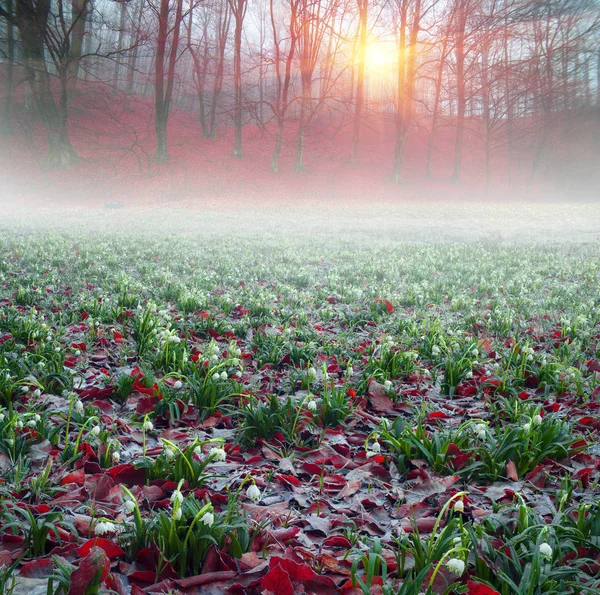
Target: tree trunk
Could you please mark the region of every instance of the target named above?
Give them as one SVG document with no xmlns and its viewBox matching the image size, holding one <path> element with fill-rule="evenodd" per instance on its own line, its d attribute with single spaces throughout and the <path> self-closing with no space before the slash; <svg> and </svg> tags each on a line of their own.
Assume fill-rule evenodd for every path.
<svg viewBox="0 0 600 595">
<path fill-rule="evenodd" d="M 137 25 L 135 33 L 136 39 L 131 57 L 131 62 L 130 62 L 127 74 L 126 92 L 125 105 L 125 111 L 131 111 L 130 100 L 133 91 L 135 71 L 137 65 L 138 49 L 138 41 L 144 5 L 144 0 L 139 0 L 139 4 L 137 18 Z"/>
<path fill-rule="evenodd" d="M 21 46 L 26 72 L 29 79 L 34 103 L 44 124 L 48 138 L 48 153 L 45 161 L 47 165 L 65 169 L 70 166 L 76 161 L 77 157 L 69 138 L 67 128 L 67 111 L 65 87 L 66 79 L 66 71 L 61 71 L 61 105 L 57 106 L 51 89 L 50 80 L 46 65 L 44 50 L 44 43 L 47 35 L 48 19 L 50 11 L 50 0 L 38 0 L 34 8 L 25 0 L 17 0 L 16 7 L 16 22 L 21 36 Z"/>
<path fill-rule="evenodd" d="M 68 72 L 68 102 L 71 103 L 76 91 L 84 38 L 86 29 L 88 6 L 88 0 L 73 0 L 72 5 L 72 18 L 70 50 Z"/>
<path fill-rule="evenodd" d="M 245 0 L 230 0 L 232 4 L 232 8 L 235 20 L 234 43 L 234 118 L 235 134 L 233 156 L 237 158 L 243 158 L 242 145 L 242 89 L 241 66 L 241 47 L 243 22 L 247 5 Z"/>
<path fill-rule="evenodd" d="M 125 31 L 126 10 L 127 4 L 126 0 L 120 0 L 120 19 L 117 46 L 117 54 L 115 62 L 112 84 L 112 94 L 115 95 L 118 89 L 120 69 L 122 57 L 123 42 Z"/>
<path fill-rule="evenodd" d="M 5 91 L 3 106 L 3 118 L 0 130 L 2 134 L 10 135 L 12 132 L 12 119 L 11 112 L 13 81 L 14 59 L 14 31 L 11 19 L 6 21 L 7 31 L 7 63 Z M 12 18 L 13 8 L 13 0 L 7 0 L 6 7 L 6 11 Z"/>
<path fill-rule="evenodd" d="M 352 145 L 352 154 L 351 158 L 353 161 L 357 159 L 358 145 L 362 112 L 364 98 L 363 94 L 364 90 L 364 75 L 366 55 L 367 34 L 368 0 L 357 0 L 357 4 L 359 12 L 359 59 L 357 76 L 356 95 Z"/>
<path fill-rule="evenodd" d="M 180 28 L 182 17 L 182 0 L 177 0 L 175 20 L 172 30 L 172 37 L 169 55 L 169 61 L 165 74 L 165 54 L 168 31 L 169 0 L 161 0 L 161 4 L 159 16 L 159 32 L 157 42 L 155 86 L 155 127 L 157 147 L 155 157 L 156 161 L 163 162 L 168 159 L 167 140 L 167 123 L 173 89 L 176 61 L 179 42 Z"/>
<path fill-rule="evenodd" d="M 447 34 L 443 36 L 442 48 L 439 65 L 436 78 L 434 102 L 432 116 L 431 132 L 429 136 L 427 154 L 426 177 L 431 180 L 431 169 L 433 153 L 433 149 L 435 142 L 438 124 L 442 85 L 444 65 L 445 64 L 448 41 L 448 36 Z"/>
<path fill-rule="evenodd" d="M 454 165 L 453 178 L 457 183 L 460 179 L 462 164 L 462 156 L 464 133 L 464 126 L 466 106 L 465 76 L 464 72 L 465 52 L 464 48 L 466 21 L 467 15 L 466 4 L 468 0 L 458 0 L 457 11 L 458 9 L 455 56 L 456 56 L 456 74 L 457 96 L 457 118 L 454 157 Z"/>
</svg>

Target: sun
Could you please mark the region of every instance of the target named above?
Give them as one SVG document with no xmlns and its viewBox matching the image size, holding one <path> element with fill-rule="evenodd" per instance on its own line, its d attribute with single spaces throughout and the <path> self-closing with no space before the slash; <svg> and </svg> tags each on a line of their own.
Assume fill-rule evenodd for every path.
<svg viewBox="0 0 600 595">
<path fill-rule="evenodd" d="M 396 56 L 394 44 L 387 42 L 372 42 L 367 45 L 366 52 L 366 67 L 370 70 L 376 70 L 388 68 L 392 66 L 396 60 Z"/>
</svg>

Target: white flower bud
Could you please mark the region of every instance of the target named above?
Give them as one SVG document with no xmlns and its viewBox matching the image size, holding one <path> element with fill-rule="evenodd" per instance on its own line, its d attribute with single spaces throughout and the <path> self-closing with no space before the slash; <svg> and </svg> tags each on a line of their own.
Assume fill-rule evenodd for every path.
<svg viewBox="0 0 600 595">
<path fill-rule="evenodd" d="M 143 424 L 143 430 L 146 431 L 152 431 L 154 427 L 152 422 L 148 420 L 146 420 Z"/>
<path fill-rule="evenodd" d="M 211 512 L 206 512 L 201 519 L 201 523 L 202 523 L 210 527 L 214 524 L 215 517 L 213 513 Z"/>
<path fill-rule="evenodd" d="M 101 429 L 99 425 L 94 425 L 90 431 L 90 434 L 95 437 L 97 437 L 100 433 Z"/>
<path fill-rule="evenodd" d="M 208 456 L 213 456 L 215 461 L 221 461 L 219 462 L 226 461 L 227 456 L 225 450 L 221 448 L 216 448 L 214 447 L 209 450 Z"/>
<path fill-rule="evenodd" d="M 181 381 L 179 380 L 178 380 L 174 383 L 173 387 L 176 391 L 177 390 L 181 389 L 183 385 Z"/>
<path fill-rule="evenodd" d="M 553 556 L 553 552 L 552 548 L 548 543 L 544 542 L 545 543 L 540 544 L 539 549 L 540 554 L 542 558 L 551 561 Z"/>
<path fill-rule="evenodd" d="M 248 488 L 246 492 L 247 497 L 251 500 L 256 501 L 260 500 L 261 496 L 261 493 L 258 487 L 254 484 L 253 484 L 248 487 Z"/>
<path fill-rule="evenodd" d="M 317 404 L 314 400 L 310 400 L 307 404 L 307 407 L 309 411 L 315 411 L 317 408 Z"/>
<path fill-rule="evenodd" d="M 445 563 L 447 567 L 454 575 L 460 576 L 464 573 L 465 569 L 465 562 L 462 560 L 456 558 L 452 558 Z"/>
</svg>

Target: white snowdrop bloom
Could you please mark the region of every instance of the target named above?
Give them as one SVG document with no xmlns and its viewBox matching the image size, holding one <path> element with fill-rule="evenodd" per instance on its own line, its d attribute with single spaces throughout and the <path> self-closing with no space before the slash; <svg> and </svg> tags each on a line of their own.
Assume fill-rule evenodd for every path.
<svg viewBox="0 0 600 595">
<path fill-rule="evenodd" d="M 259 488 L 254 484 L 253 484 L 248 487 L 248 488 L 246 492 L 247 497 L 251 500 L 256 501 L 260 500 L 261 496 L 261 493 Z"/>
<path fill-rule="evenodd" d="M 24 426 L 24 424 L 22 420 L 19 420 L 15 422 L 15 425 L 18 429 L 22 429 Z"/>
<path fill-rule="evenodd" d="M 317 408 L 317 404 L 314 400 L 310 400 L 307 404 L 307 407 L 309 411 L 315 411 Z"/>
<path fill-rule="evenodd" d="M 84 406 L 82 402 L 79 400 L 77 400 L 74 405 L 74 407 L 77 412 L 81 412 L 84 410 Z"/>
<path fill-rule="evenodd" d="M 95 532 L 97 535 L 101 535 L 109 533 L 117 533 L 122 531 L 122 527 L 112 522 L 108 521 L 101 521 L 96 524 L 95 528 Z"/>
<path fill-rule="evenodd" d="M 539 549 L 540 554 L 542 558 L 548 560 L 548 561 L 552 560 L 553 552 L 552 548 L 548 543 L 544 542 L 544 543 L 540 544 Z"/>
<path fill-rule="evenodd" d="M 453 538 L 453 544 L 458 547 L 459 546 L 462 544 L 462 539 L 460 536 L 456 536 L 458 537 Z"/>
<path fill-rule="evenodd" d="M 529 361 L 532 361 L 533 359 L 533 355 L 529 354 L 527 357 L 528 362 Z"/>
<path fill-rule="evenodd" d="M 120 454 L 118 451 L 114 451 L 111 456 L 113 463 L 117 464 L 120 460 Z"/>
<path fill-rule="evenodd" d="M 123 509 L 125 513 L 131 513 L 136 508 L 136 504 L 133 500 L 129 499 L 125 501 L 123 505 Z"/>
<path fill-rule="evenodd" d="M 307 373 L 309 377 L 315 377 L 317 373 L 315 368 L 314 367 L 310 367 L 309 369 L 308 367 Z"/>
<path fill-rule="evenodd" d="M 97 437 L 100 433 L 101 430 L 99 425 L 94 425 L 90 431 L 90 433 L 91 435 Z"/>
<path fill-rule="evenodd" d="M 438 355 L 440 352 L 440 348 L 436 345 L 434 345 L 431 350 L 433 355 Z"/>
<path fill-rule="evenodd" d="M 379 442 L 375 441 L 369 445 L 369 449 L 366 454 L 367 458 L 370 458 L 379 454 L 381 450 L 381 446 Z"/>
<path fill-rule="evenodd" d="M 241 371 L 237 371 L 235 374 L 236 377 L 241 378 L 243 374 L 242 373 Z"/>
<path fill-rule="evenodd" d="M 222 371 L 220 375 L 220 377 L 223 381 L 224 380 L 228 378 L 227 372 L 226 371 Z"/>
<path fill-rule="evenodd" d="M 176 391 L 177 390 L 181 389 L 183 385 L 181 381 L 179 380 L 178 380 L 174 383 L 173 387 Z"/>
<path fill-rule="evenodd" d="M 36 423 L 40 421 L 41 421 L 41 416 L 39 414 L 35 414 L 34 419 L 34 420 Z"/>
<path fill-rule="evenodd" d="M 30 420 L 27 424 L 28 427 L 35 428 L 37 424 L 36 424 L 35 420 Z"/>
<path fill-rule="evenodd" d="M 213 363 L 217 363 L 219 358 L 218 357 L 217 355 L 214 355 L 210 357 L 210 361 Z"/>
<path fill-rule="evenodd" d="M 538 414 L 537 414 L 533 417 L 532 422 L 535 424 L 541 424 L 543 420 L 542 416 Z"/>
<path fill-rule="evenodd" d="M 465 569 L 465 561 L 455 558 L 447 560 L 446 564 L 447 568 L 455 575 L 460 576 L 464 573 Z"/>
<path fill-rule="evenodd" d="M 349 376 L 353 375 L 354 371 L 352 366 L 348 366 L 346 370 L 346 374 Z"/>
<path fill-rule="evenodd" d="M 214 373 L 212 377 L 212 380 L 216 382 L 220 379 L 220 374 L 218 373 Z"/>
<path fill-rule="evenodd" d="M 461 500 L 457 500 L 453 505 L 453 510 L 460 513 L 464 512 L 464 502 Z"/>
<path fill-rule="evenodd" d="M 201 519 L 201 522 L 206 525 L 210 527 L 214 524 L 215 517 L 213 513 L 211 512 L 206 512 Z"/>
<path fill-rule="evenodd" d="M 214 457 L 214 460 L 222 462 L 222 461 L 226 461 L 227 456 L 225 450 L 221 448 L 214 447 L 209 450 L 209 451 L 208 455 Z"/>
<path fill-rule="evenodd" d="M 13 446 L 14 444 L 14 439 L 7 439 L 6 442 L 9 446 Z"/>
<path fill-rule="evenodd" d="M 525 433 L 529 433 L 531 429 L 531 423 L 527 423 L 523 425 L 523 430 Z"/>
<path fill-rule="evenodd" d="M 173 511 L 173 519 L 176 520 L 180 520 L 182 516 L 182 512 L 181 508 L 178 508 Z"/>
<path fill-rule="evenodd" d="M 166 447 L 163 452 L 166 459 L 170 460 L 174 458 L 176 453 L 175 452 L 172 448 L 168 447 Z"/>
<path fill-rule="evenodd" d="M 176 502 L 180 504 L 183 502 L 184 498 L 182 494 L 179 490 L 175 490 L 172 494 L 170 498 L 170 501 L 174 503 Z"/>
<path fill-rule="evenodd" d="M 237 348 L 234 352 L 234 355 L 239 358 L 240 357 L 242 353 L 241 349 Z"/>
<path fill-rule="evenodd" d="M 146 420 L 143 425 L 143 430 L 146 431 L 152 431 L 154 427 L 152 422 L 148 420 Z"/>
<path fill-rule="evenodd" d="M 33 394 L 36 397 L 40 397 L 41 395 L 41 391 L 40 389 L 36 389 Z"/>
<path fill-rule="evenodd" d="M 468 379 L 471 379 L 473 377 L 473 373 L 474 372 L 470 371 L 464 376 Z"/>
<path fill-rule="evenodd" d="M 471 353 L 473 357 L 477 357 L 479 354 L 479 353 L 478 349 L 473 349 Z"/>
<path fill-rule="evenodd" d="M 21 391 L 24 395 L 25 394 L 29 392 L 29 388 L 25 386 L 21 387 Z"/>
<path fill-rule="evenodd" d="M 384 388 L 387 392 L 388 391 L 392 388 L 392 383 L 390 380 L 386 380 L 384 383 Z"/>
</svg>

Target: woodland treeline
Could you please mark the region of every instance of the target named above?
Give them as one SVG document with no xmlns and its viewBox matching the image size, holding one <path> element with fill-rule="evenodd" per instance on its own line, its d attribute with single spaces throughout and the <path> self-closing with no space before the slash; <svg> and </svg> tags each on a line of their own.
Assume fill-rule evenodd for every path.
<svg viewBox="0 0 600 595">
<path fill-rule="evenodd" d="M 77 157 L 67 126 L 73 98 L 85 90 L 102 87 L 112 101 L 123 103 L 128 110 L 134 97 L 144 97 L 154 104 L 155 160 L 168 159 L 167 132 L 169 113 L 176 106 L 197 112 L 203 136 L 213 137 L 227 127 L 235 128 L 233 156 L 244 156 L 244 129 L 250 122 L 271 131 L 272 147 L 271 169 L 278 172 L 282 144 L 292 128 L 296 170 L 302 170 L 306 135 L 315 125 L 351 129 L 348 157 L 358 159 L 365 126 L 378 119 L 394 129 L 393 179 L 399 182 L 409 134 L 417 125 L 427 133 L 427 175 L 440 126 L 453 125 L 453 176 L 460 179 L 466 129 L 476 129 L 483 142 L 487 177 L 495 148 L 501 145 L 508 151 L 525 137 L 531 149 L 533 171 L 540 167 L 553 142 L 553 131 L 559 122 L 564 126 L 574 114 L 597 117 L 600 107 L 600 1 L 591 0 L 69 0 L 2 0 L 2 127 L 10 133 L 13 106 L 19 86 L 41 118 L 48 136 L 48 162 L 57 166 L 69 166 Z"/>
</svg>

